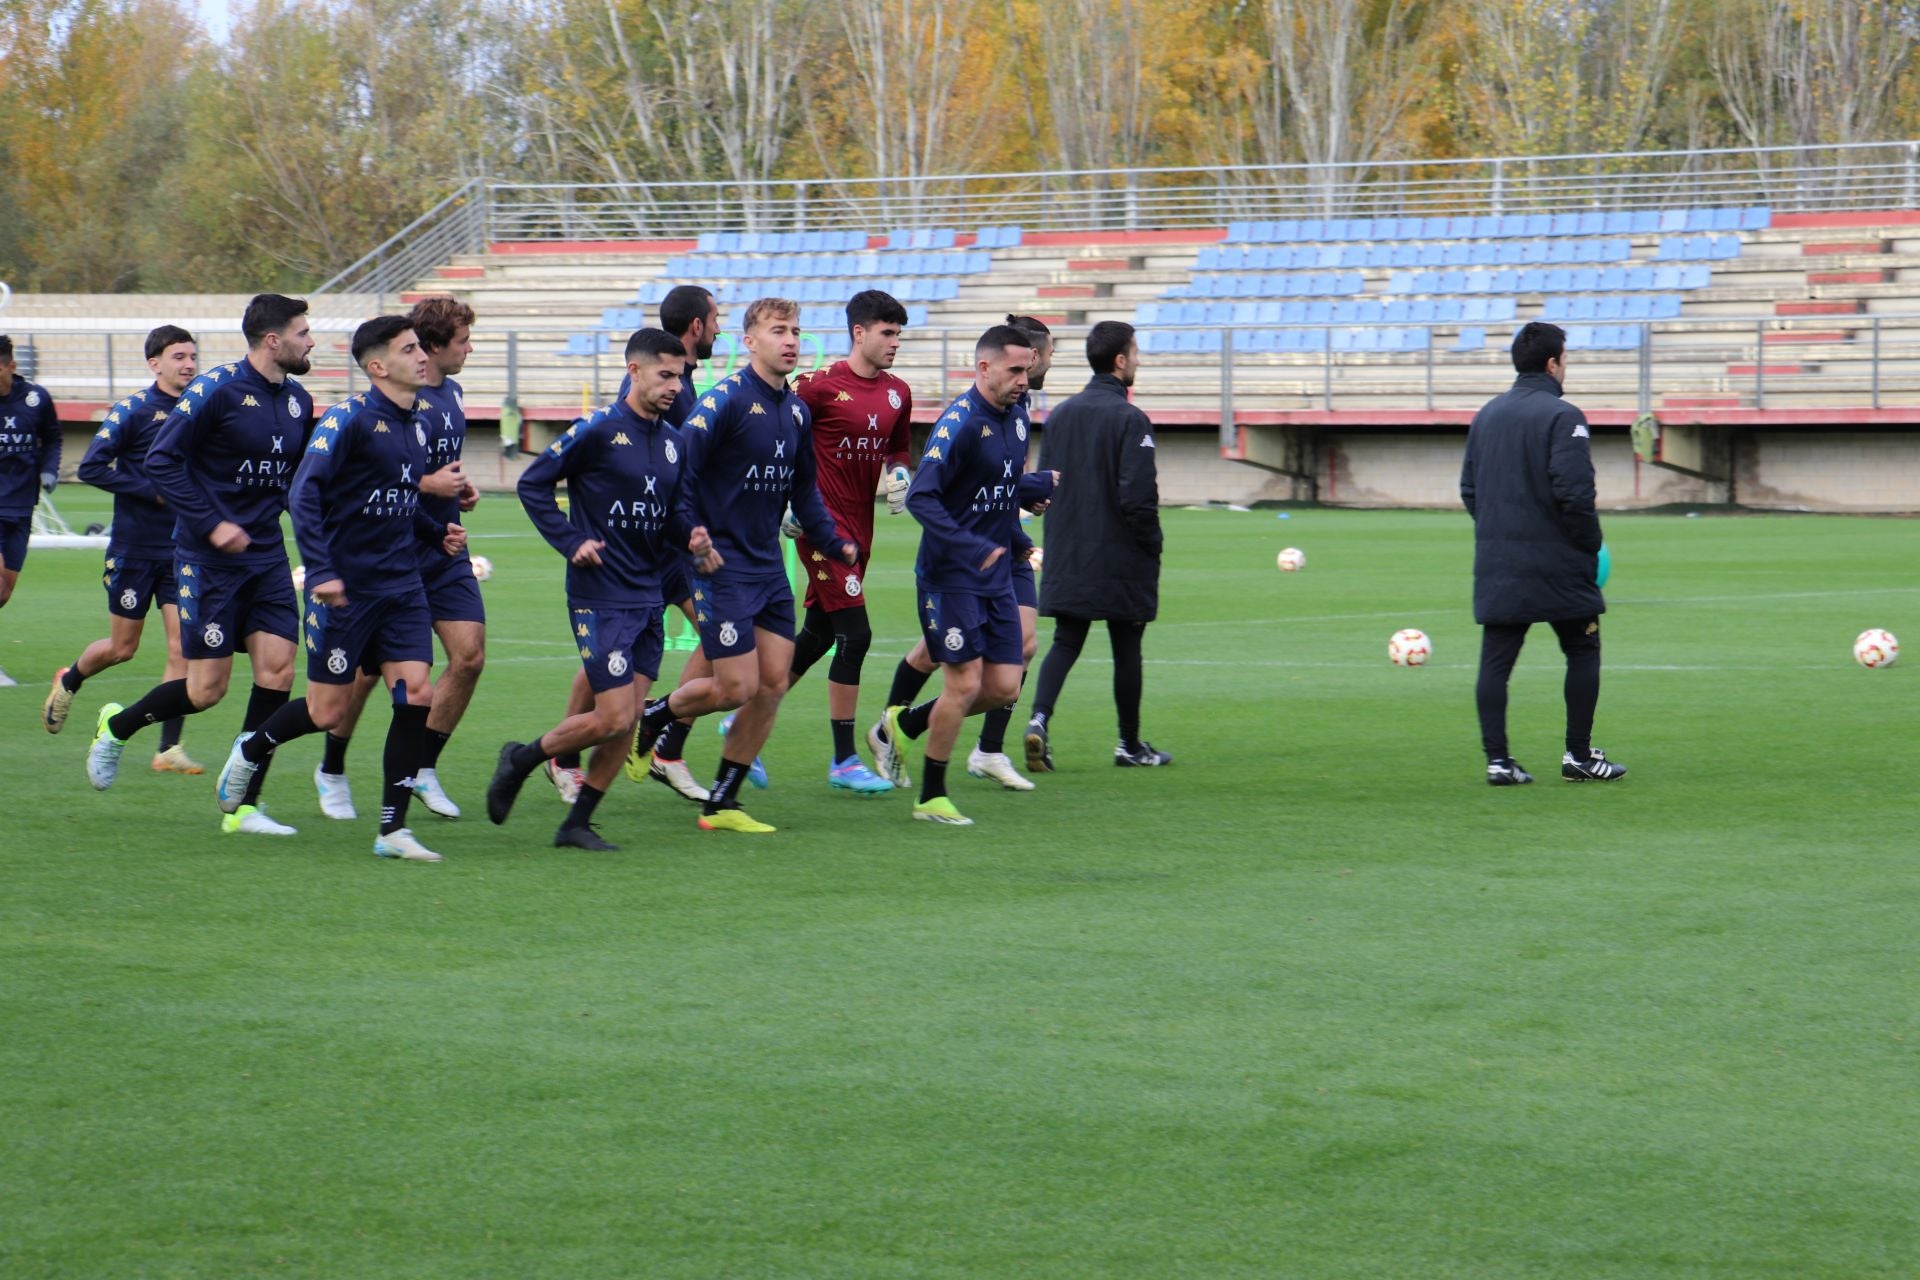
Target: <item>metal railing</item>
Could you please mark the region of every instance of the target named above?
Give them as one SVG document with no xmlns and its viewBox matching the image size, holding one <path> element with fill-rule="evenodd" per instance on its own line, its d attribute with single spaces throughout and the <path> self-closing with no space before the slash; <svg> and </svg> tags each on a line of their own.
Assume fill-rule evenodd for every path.
<svg viewBox="0 0 1920 1280">
<path fill-rule="evenodd" d="M 1905 408 L 1920 422 L 1920 318 L 1920 313 L 1835 317 L 1730 316 L 1603 326 L 1615 332 L 1633 330 L 1635 346 L 1611 350 L 1572 350 L 1569 396 L 1586 409 L 1641 411 L 1683 407 L 1838 410 Z M 1249 412 L 1354 410 L 1422 412 L 1475 407 L 1512 378 L 1503 338 L 1489 334 L 1486 345 L 1457 351 L 1462 325 L 1395 325 L 1396 330 L 1427 331 L 1425 346 L 1411 351 L 1341 351 L 1332 343 L 1307 353 L 1253 353 L 1236 349 L 1234 335 L 1327 331 L 1328 326 L 1139 326 L 1142 333 L 1193 333 L 1218 350 L 1148 355 L 1134 395 L 1148 412 L 1178 412 L 1190 422 L 1217 424 L 1223 445 L 1233 443 L 1236 417 Z M 582 329 L 524 327 L 484 332 L 461 380 L 469 404 L 489 405 L 510 397 L 542 419 L 598 406 L 612 397 L 623 371 L 617 348 L 625 333 L 611 334 L 613 349 L 588 356 L 562 355 L 566 341 Z M 48 388 L 58 401 L 107 402 L 149 383 L 139 356 L 142 334 L 39 330 L 16 339 L 23 372 Z M 928 327 L 910 331 L 895 370 L 929 403 L 943 403 L 964 387 L 977 331 Z M 342 352 L 327 346 L 303 382 L 324 407 L 365 381 Z M 703 386 L 741 367 L 745 356 L 728 334 L 700 374 Z M 1051 396 L 1077 391 L 1081 372 L 1063 357 Z M 803 336 L 802 369 L 829 362 L 818 335 Z M 1062 352 L 1075 351 L 1084 330 L 1057 329 Z M 206 366 L 240 354 L 205 352 Z M 1808 346 L 1795 348 L 1795 334 L 1808 336 Z"/>
<path fill-rule="evenodd" d="M 1920 204 L 1920 140 L 1845 145 L 1315 164 L 982 173 L 924 177 L 701 183 L 550 184 L 497 182 L 488 187 L 487 240 L 685 238 L 720 229 L 761 231 L 1007 225 L 1067 231 L 1218 226 L 1234 220 L 1719 207 L 1769 206 L 1778 211 L 1907 208 Z"/>
<path fill-rule="evenodd" d="M 438 266 L 458 254 L 477 252 L 485 248 L 490 186 L 484 179 L 471 179 L 400 230 L 310 292 L 316 296 L 335 294 L 372 294 L 377 298 L 376 310 L 384 307 L 385 296 L 408 289 Z"/>
</svg>

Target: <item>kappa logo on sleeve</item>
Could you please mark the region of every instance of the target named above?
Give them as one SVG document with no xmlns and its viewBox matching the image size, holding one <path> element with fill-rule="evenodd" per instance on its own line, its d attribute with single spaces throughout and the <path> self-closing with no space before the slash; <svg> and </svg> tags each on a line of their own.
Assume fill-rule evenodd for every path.
<svg viewBox="0 0 1920 1280">
<path fill-rule="evenodd" d="M 1581 424 L 1575 427 L 1572 433 L 1572 438 L 1577 438 L 1590 439 L 1590 434 L 1587 425 Z"/>
</svg>

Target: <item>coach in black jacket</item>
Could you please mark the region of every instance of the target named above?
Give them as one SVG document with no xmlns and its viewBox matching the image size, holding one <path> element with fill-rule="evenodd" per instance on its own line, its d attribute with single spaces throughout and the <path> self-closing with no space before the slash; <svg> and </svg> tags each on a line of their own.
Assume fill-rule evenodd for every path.
<svg viewBox="0 0 1920 1280">
<path fill-rule="evenodd" d="M 1534 321 L 1515 334 L 1511 354 L 1518 376 L 1511 390 L 1482 406 L 1470 429 L 1460 485 L 1461 497 L 1475 524 L 1474 613 L 1484 632 L 1476 698 L 1491 785 L 1518 785 L 1534 780 L 1509 754 L 1506 730 L 1507 685 L 1531 623 L 1552 625 L 1567 661 L 1565 696 L 1567 720 L 1562 776 L 1571 781 L 1612 781 L 1627 771 L 1591 747 L 1590 736 L 1599 691 L 1601 658 L 1599 617 L 1606 605 L 1595 580 L 1601 541 L 1588 423 L 1581 411 L 1561 398 L 1566 366 L 1564 331 L 1555 326 Z"/>
<path fill-rule="evenodd" d="M 1093 378 L 1083 390 L 1052 409 L 1045 426 L 1045 464 L 1062 477 L 1046 516 L 1045 564 L 1040 579 L 1040 614 L 1056 619 L 1052 644 L 1043 664 L 1026 737 L 1028 768 L 1045 772 L 1052 769 L 1048 732 L 1056 701 L 1094 620 L 1105 620 L 1112 649 L 1119 738 L 1114 755 L 1116 766 L 1157 766 L 1171 763 L 1171 756 L 1139 738 L 1143 629 L 1156 616 L 1162 539 L 1159 521 L 1155 447 L 1150 420 L 1127 398 L 1139 361 L 1133 326 L 1111 321 L 1094 325 L 1086 341 Z"/>
</svg>

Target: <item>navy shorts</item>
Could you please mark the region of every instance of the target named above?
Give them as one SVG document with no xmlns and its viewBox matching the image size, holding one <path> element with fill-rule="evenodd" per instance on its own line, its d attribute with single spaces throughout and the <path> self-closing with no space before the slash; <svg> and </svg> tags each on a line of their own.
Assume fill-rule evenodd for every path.
<svg viewBox="0 0 1920 1280">
<path fill-rule="evenodd" d="M 634 609 L 569 602 L 569 624 L 590 686 L 596 694 L 631 685 L 637 675 L 651 682 L 657 678 L 664 645 L 663 606 L 654 604 Z"/>
<path fill-rule="evenodd" d="M 960 664 L 983 658 L 989 664 L 1021 666 L 1024 653 L 1020 617 L 1014 595 L 1010 592 L 994 595 L 930 591 L 922 585 L 919 592 L 921 619 L 929 654 L 937 663 Z"/>
<path fill-rule="evenodd" d="M 792 586 L 784 576 L 747 579 L 693 578 L 697 622 L 703 652 L 710 661 L 755 651 L 754 631 L 757 627 L 791 641 L 795 634 L 795 616 Z"/>
<path fill-rule="evenodd" d="M 286 558 L 282 555 L 273 560 L 254 564 L 236 563 L 215 565 L 176 558 L 174 567 L 183 656 L 190 660 L 228 657 L 249 634 L 266 633 L 295 643 L 298 639 L 299 607 Z"/>
<path fill-rule="evenodd" d="M 421 575 L 431 617 L 434 622 L 485 622 L 484 606 L 478 582 L 474 575 L 470 558 L 463 554 L 456 557 L 437 556 L 423 564 Z"/>
<path fill-rule="evenodd" d="M 348 606 L 332 608 L 308 597 L 306 615 L 307 676 L 309 683 L 339 685 L 352 683 L 361 668 L 377 672 L 382 664 L 408 662 L 433 663 L 432 620 L 423 588 L 415 588 L 403 594 L 390 596 L 355 596 L 350 590 Z"/>
<path fill-rule="evenodd" d="M 662 598 L 668 606 L 676 606 L 690 599 L 692 594 L 688 572 L 680 556 L 672 556 L 666 566 L 662 568 L 660 575 Z"/>
<path fill-rule="evenodd" d="M 143 621 L 151 606 L 178 605 L 174 565 L 171 557 L 160 559 L 110 555 L 105 558 L 103 576 L 110 615 Z"/>
<path fill-rule="evenodd" d="M 1016 605 L 1038 609 L 1038 600 L 1036 578 L 1031 565 L 1023 561 L 1016 561 L 1012 568 L 1013 589 Z"/>
<path fill-rule="evenodd" d="M 22 567 L 27 555 L 31 526 L 31 516 L 11 520 L 0 520 L 0 567 L 18 573 Z"/>
</svg>

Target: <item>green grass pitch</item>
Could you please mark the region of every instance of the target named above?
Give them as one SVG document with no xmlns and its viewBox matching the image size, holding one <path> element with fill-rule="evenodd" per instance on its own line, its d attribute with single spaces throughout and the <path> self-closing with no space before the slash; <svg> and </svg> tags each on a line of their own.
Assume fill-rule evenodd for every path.
<svg viewBox="0 0 1920 1280">
<path fill-rule="evenodd" d="M 1157 772 L 1115 770 L 1105 644 L 1097 630 L 1057 717 L 1059 772 L 1020 796 L 954 774 L 968 831 L 911 823 L 907 797 L 866 800 L 827 792 L 824 666 L 790 697 L 767 755 L 774 787 L 745 799 L 777 836 L 705 835 L 664 787 L 621 784 L 600 810 L 614 856 L 551 849 L 559 804 L 533 781 L 506 829 L 485 823 L 481 793 L 499 742 L 550 726 L 572 673 L 558 562 L 505 496 L 489 496 L 471 522 L 492 560 L 490 667 L 440 770 L 466 820 L 414 819 L 446 865 L 383 864 L 370 855 L 373 824 L 323 821 L 308 781 L 318 743 L 290 747 L 266 794 L 298 839 L 221 837 L 209 778 L 153 776 L 149 729 L 112 793 L 91 793 L 81 764 L 96 709 L 155 680 L 157 652 L 88 683 L 63 736 L 36 727 L 45 679 L 105 628 L 97 552 L 38 551 L 0 625 L 0 662 L 24 684 L 0 695 L 7 796 L 0 861 L 0 1274 L 9 1277 L 1847 1277 L 1913 1275 L 1920 1252 L 1920 1043 L 1912 669 L 1860 670 L 1849 644 L 1868 625 L 1920 641 L 1911 522 L 1836 518 L 1608 518 L 1614 568 L 1597 741 L 1633 771 L 1608 788 L 1559 782 L 1559 654 L 1540 628 L 1513 681 L 1514 750 L 1542 781 L 1499 792 L 1484 786 L 1473 712 L 1469 523 L 1458 513 L 1170 512 L 1162 621 L 1149 631 L 1145 729 L 1178 763 Z M 910 524 L 882 518 L 864 726 L 912 635 Z M 246 677 L 226 706 L 188 723 L 186 745 L 212 767 L 238 724 Z M 375 710 L 350 760 L 364 814 L 373 809 L 384 715 Z M 1430 667 L 1392 668 L 1385 640 L 1402 625 L 1431 633 Z M 705 776 L 718 743 L 703 725 L 689 754 Z M 1282 545 L 1307 550 L 1304 574 L 1275 572 Z M 63 489 L 76 524 L 104 510 Z"/>
</svg>

